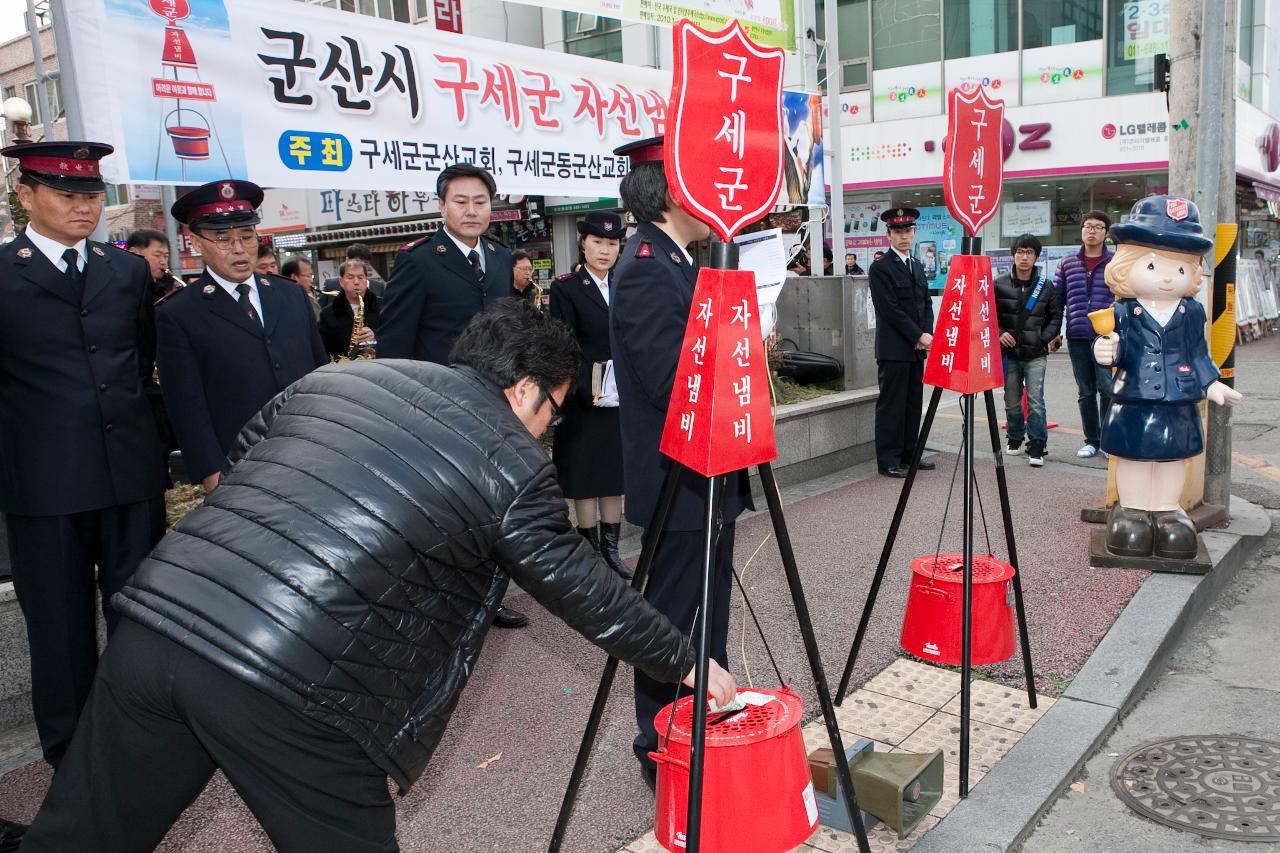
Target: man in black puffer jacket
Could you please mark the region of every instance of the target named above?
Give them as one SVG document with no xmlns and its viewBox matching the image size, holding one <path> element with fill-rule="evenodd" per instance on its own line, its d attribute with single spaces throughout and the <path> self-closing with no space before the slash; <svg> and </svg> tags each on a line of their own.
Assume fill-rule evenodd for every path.
<svg viewBox="0 0 1280 853">
<path fill-rule="evenodd" d="M 552 464 L 537 437 L 551 425 L 576 373 L 581 352 L 563 323 L 510 299 L 477 316 L 455 345 L 452 368 L 419 361 L 359 361 L 320 368 L 280 393 L 240 434 L 220 486 L 165 537 L 113 602 L 124 618 L 100 666 L 89 708 L 22 851 L 150 851 L 220 767 L 281 851 L 395 851 L 395 811 L 385 783 L 389 774 L 403 792 L 422 774 L 467 681 L 510 577 L 592 642 L 659 679 L 692 683 L 693 652 L 674 627 L 619 578 L 572 528 Z M 736 691 L 731 676 L 711 662 L 711 693 L 723 703 Z"/>
<path fill-rule="evenodd" d="M 1047 424 L 1044 399 L 1044 382 L 1048 353 L 1057 350 L 1063 315 L 1062 301 L 1053 284 L 1036 265 L 1042 249 L 1039 241 L 1034 235 L 1024 234 L 1015 239 L 1012 244 L 1013 268 L 996 279 L 995 285 L 1000 341 L 1005 361 L 1005 380 L 1004 397 L 1007 420 L 1007 454 L 1017 456 L 1026 437 L 1030 466 L 1043 467 L 1047 446 Z M 1024 389 L 1026 394 L 1027 416 L 1024 423 L 1022 400 Z"/>
</svg>

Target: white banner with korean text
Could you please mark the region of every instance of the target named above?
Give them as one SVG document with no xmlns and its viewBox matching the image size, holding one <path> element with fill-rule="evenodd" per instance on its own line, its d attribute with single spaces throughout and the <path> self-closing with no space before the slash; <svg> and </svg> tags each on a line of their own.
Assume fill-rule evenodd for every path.
<svg viewBox="0 0 1280 853">
<path fill-rule="evenodd" d="M 273 187 L 351 190 L 387 189 L 433 192 L 439 172 L 454 162 L 472 161 L 493 171 L 501 193 L 614 196 L 628 163 L 610 152 L 621 144 L 664 132 L 671 73 L 464 36 L 283 0 L 65 0 L 77 70 L 78 99 L 87 137 L 117 146 L 102 168 L 109 181 L 192 184 L 233 176 Z"/>
</svg>

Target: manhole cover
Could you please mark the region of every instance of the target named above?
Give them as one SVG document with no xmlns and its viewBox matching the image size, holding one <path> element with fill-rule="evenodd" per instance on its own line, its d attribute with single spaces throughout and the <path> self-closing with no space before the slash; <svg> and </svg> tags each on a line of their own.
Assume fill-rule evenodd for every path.
<svg viewBox="0 0 1280 853">
<path fill-rule="evenodd" d="M 1112 786 L 1120 799 L 1136 812 L 1159 823 L 1209 837 L 1245 841 L 1280 841 L 1280 743 L 1235 736 L 1186 736 L 1142 745 L 1119 760 L 1112 770 Z"/>
</svg>

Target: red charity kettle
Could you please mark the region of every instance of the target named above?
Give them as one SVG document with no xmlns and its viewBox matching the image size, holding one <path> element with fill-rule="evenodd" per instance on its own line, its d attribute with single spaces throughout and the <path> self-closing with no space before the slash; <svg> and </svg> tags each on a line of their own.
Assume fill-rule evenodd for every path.
<svg viewBox="0 0 1280 853">
<path fill-rule="evenodd" d="M 780 853 L 791 850 L 811 836 L 818 825 L 818 811 L 801 728 L 803 700 L 784 686 L 781 690 L 740 689 L 738 696 L 748 703 L 742 711 L 726 716 L 709 713 L 705 742 L 700 849 L 706 853 Z M 650 754 L 657 764 L 655 838 L 666 850 L 684 851 L 693 723 L 693 696 L 687 696 L 661 710 L 654 719 L 660 742 L 659 750 Z"/>
<path fill-rule="evenodd" d="M 911 562 L 912 575 L 900 641 L 902 648 L 918 658 L 948 665 L 960 665 L 962 660 L 963 588 L 963 557 L 959 553 L 920 556 Z M 1016 572 L 1011 565 L 989 556 L 973 555 L 971 663 L 976 665 L 997 663 L 1011 658 L 1015 649 L 1014 614 L 1012 580 Z"/>
</svg>

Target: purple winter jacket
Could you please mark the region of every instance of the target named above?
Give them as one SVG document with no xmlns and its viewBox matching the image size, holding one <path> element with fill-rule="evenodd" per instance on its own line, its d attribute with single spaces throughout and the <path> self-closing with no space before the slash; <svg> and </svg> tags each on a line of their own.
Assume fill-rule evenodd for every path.
<svg viewBox="0 0 1280 853">
<path fill-rule="evenodd" d="M 1094 269 L 1092 275 L 1087 275 L 1084 263 L 1084 251 L 1083 246 L 1076 255 L 1064 258 L 1058 266 L 1055 275 L 1055 287 L 1063 301 L 1065 335 L 1070 340 L 1093 340 L 1096 336 L 1088 316 L 1089 312 L 1112 306 L 1114 297 L 1104 279 L 1104 270 L 1115 253 L 1104 244 L 1101 262 Z"/>
</svg>

